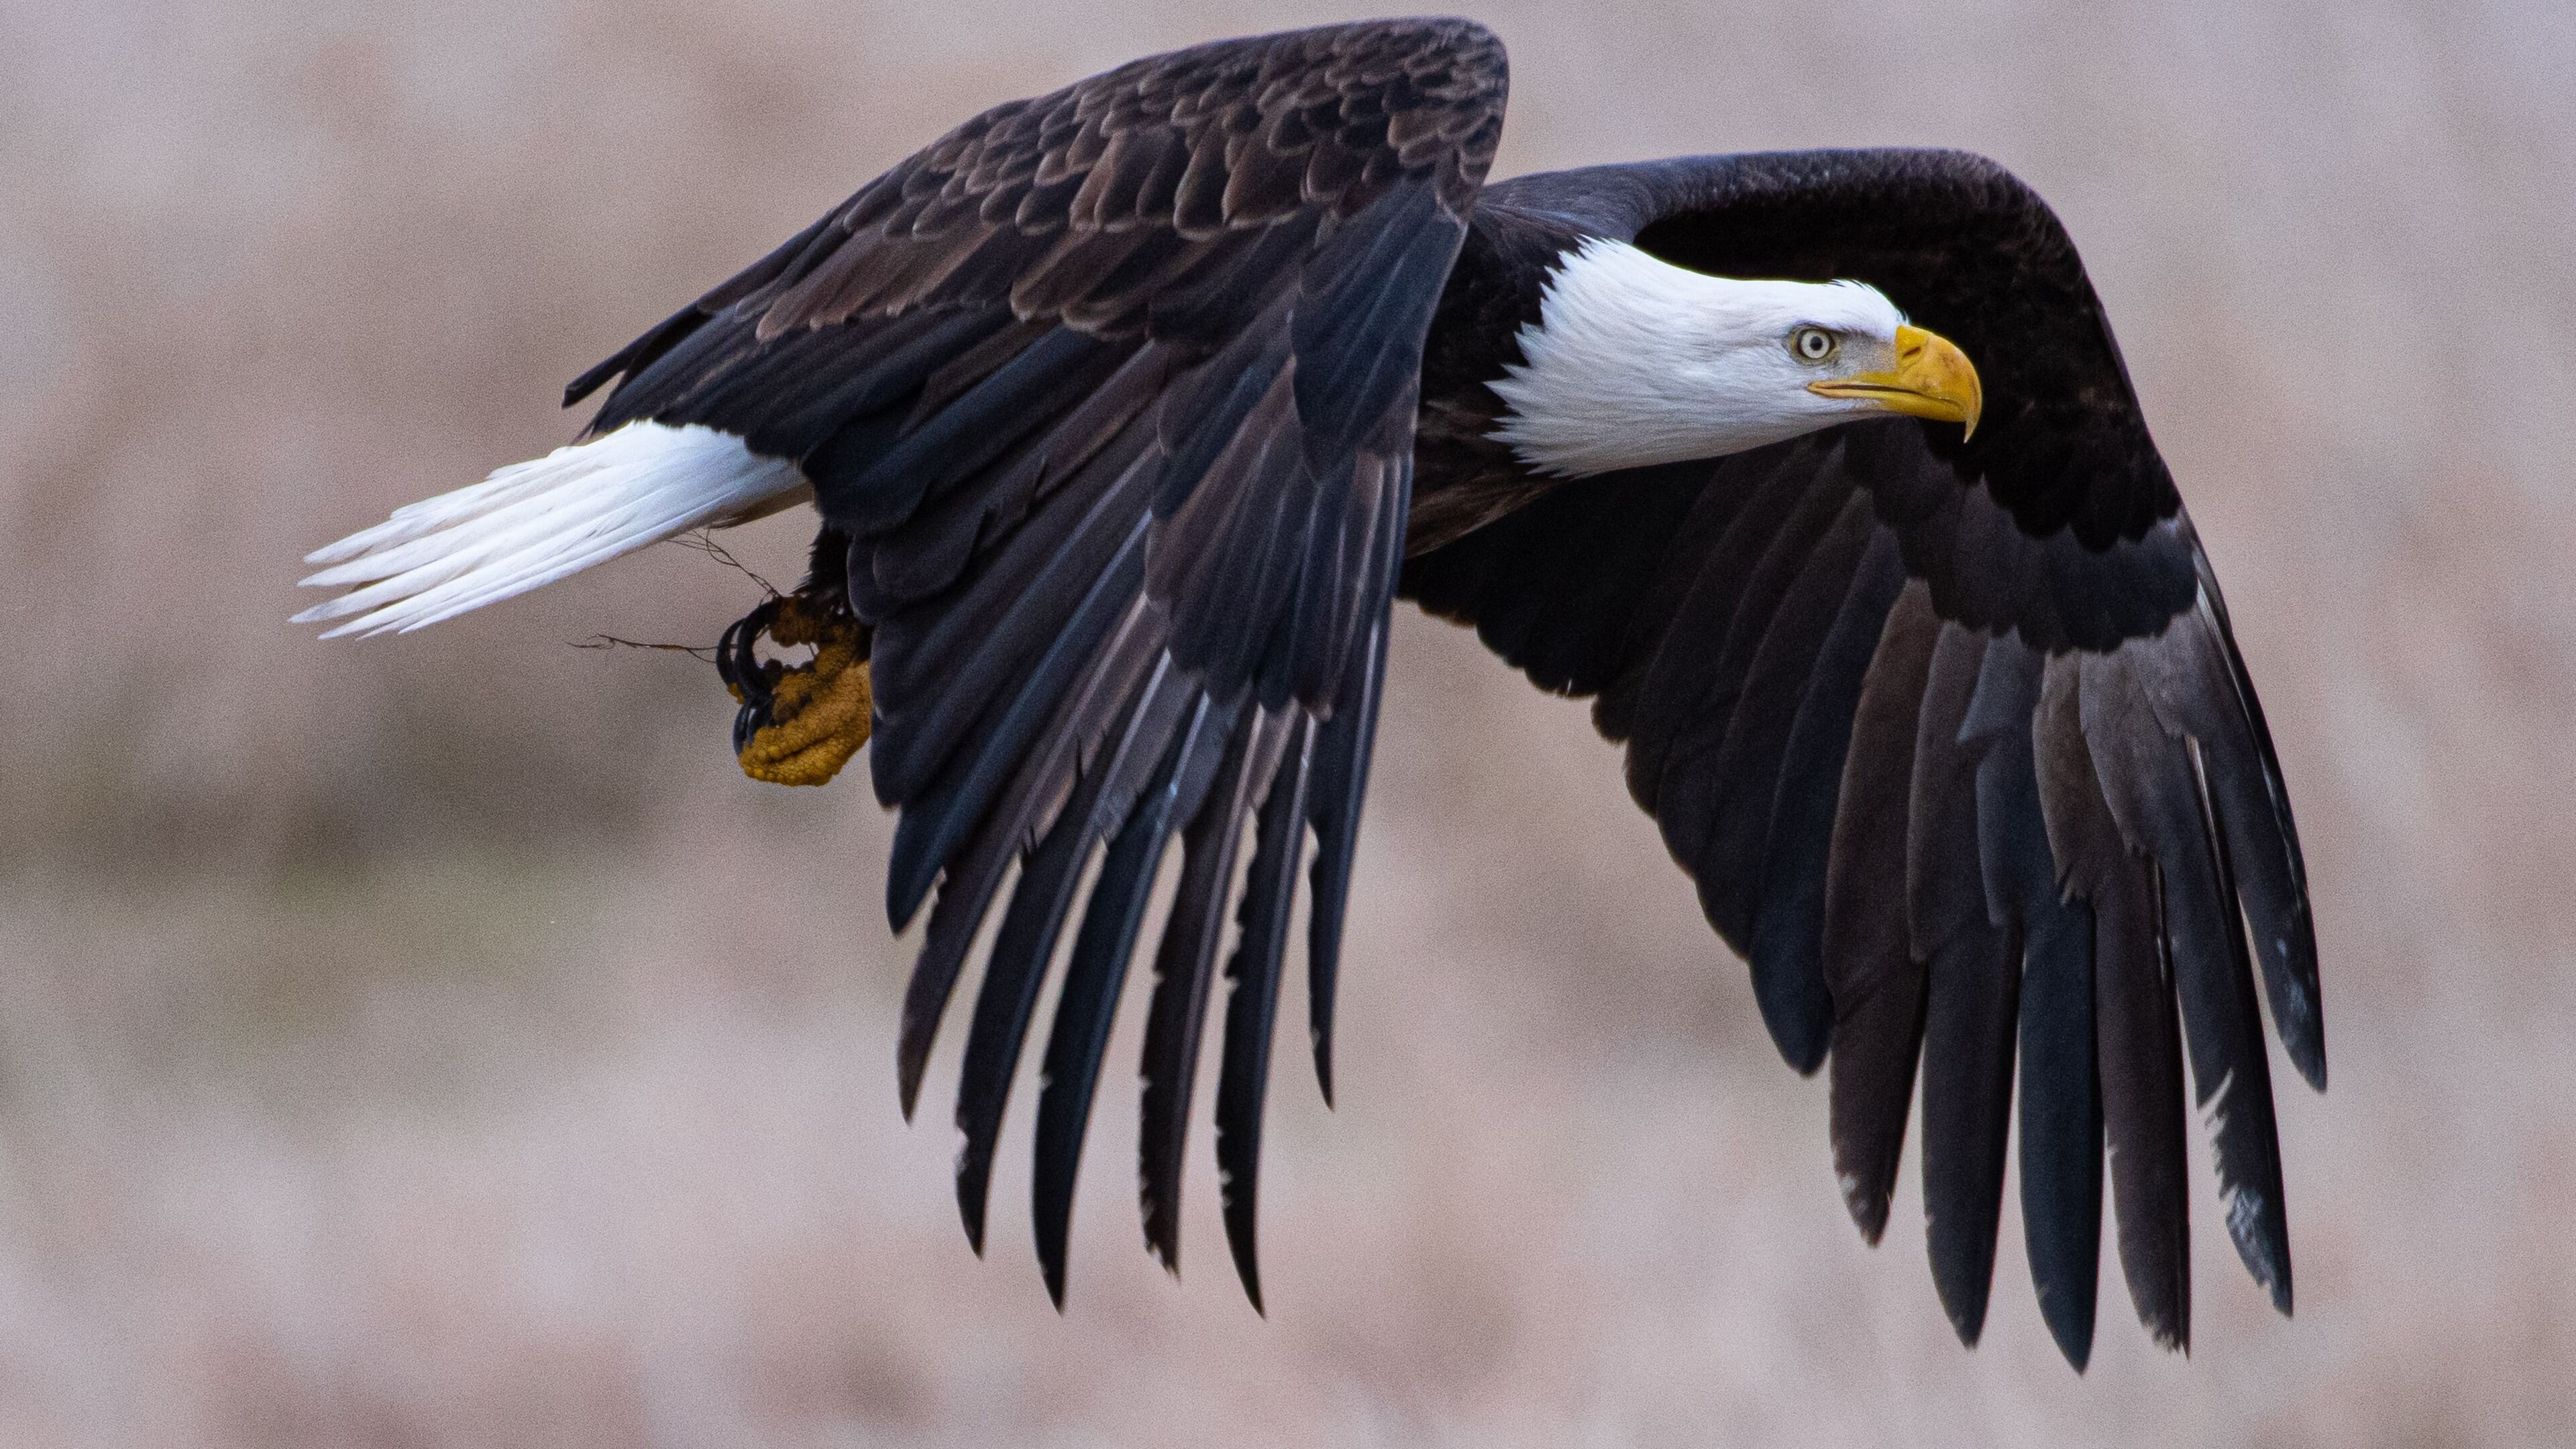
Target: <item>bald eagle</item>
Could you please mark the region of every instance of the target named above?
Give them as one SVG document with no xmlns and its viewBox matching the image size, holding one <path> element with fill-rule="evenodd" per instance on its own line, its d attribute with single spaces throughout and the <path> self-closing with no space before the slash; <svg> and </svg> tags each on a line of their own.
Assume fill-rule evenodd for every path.
<svg viewBox="0 0 2576 1449">
<path fill-rule="evenodd" d="M 1207 45 L 1146 59 L 970 119 L 570 384 L 567 406 L 616 381 L 580 442 L 421 504 L 311 556 L 334 635 L 417 630 L 676 534 L 809 502 L 821 516 L 806 582 L 728 629 L 718 667 L 740 701 L 734 745 L 756 777 L 819 783 L 869 739 L 876 796 L 898 814 L 886 901 L 897 930 L 931 905 L 901 1024 L 898 1088 L 910 1115 L 936 1028 L 987 915 L 1000 913 L 963 1046 L 957 1198 L 979 1253 L 994 1142 L 1052 953 L 1080 906 L 1037 1101 L 1034 1219 L 1045 1285 L 1061 1308 L 1074 1174 L 1112 1020 L 1162 859 L 1178 839 L 1179 888 L 1160 924 L 1142 1066 L 1141 1198 L 1148 1245 L 1174 1271 L 1189 1096 L 1231 913 L 1214 1147 L 1232 1257 L 1256 1309 L 1255 1205 L 1263 1100 L 1291 909 L 1312 836 L 1307 964 L 1314 1068 L 1329 1102 L 1336 972 L 1394 597 L 1464 624 L 1544 690 L 1585 698 L 1719 936 L 1748 961 L 1763 1021 L 1792 1068 L 1830 1071 L 1831 1155 L 1852 1216 L 1873 1243 L 1883 1229 L 1919 1069 L 1928 1250 L 1939 1296 L 1962 1341 L 1976 1341 L 1988 1301 L 2014 1098 L 2027 1254 L 2046 1324 L 2078 1370 L 2092 1345 L 2106 1158 L 2120 1263 L 2142 1324 L 2169 1347 L 2189 1334 L 2184 1062 L 2211 1134 L 2225 1225 L 2248 1270 L 2286 1314 L 2293 1282 L 2256 966 L 2289 1062 L 2315 1087 L 2326 1078 L 2313 928 L 2284 780 L 2219 591 L 2073 245 L 2046 205 L 2000 165 L 1955 151 L 1870 150 L 1694 157 L 1485 181 L 1505 111 L 1504 47 L 1473 22 L 1366 22 Z"/>
</svg>

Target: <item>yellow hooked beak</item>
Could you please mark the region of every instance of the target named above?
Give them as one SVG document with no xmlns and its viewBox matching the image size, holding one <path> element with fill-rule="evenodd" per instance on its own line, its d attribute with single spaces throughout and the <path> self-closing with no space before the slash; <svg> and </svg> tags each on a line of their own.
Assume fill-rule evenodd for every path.
<svg viewBox="0 0 2576 1449">
<path fill-rule="evenodd" d="M 1807 389 L 1822 396 L 1868 400 L 1891 412 L 1965 425 L 1965 436 L 1972 436 L 1982 409 L 1982 391 L 1976 370 L 1964 353 L 1946 338 L 1907 324 L 1895 332 L 1896 365 L 1893 370 L 1811 383 Z"/>
</svg>

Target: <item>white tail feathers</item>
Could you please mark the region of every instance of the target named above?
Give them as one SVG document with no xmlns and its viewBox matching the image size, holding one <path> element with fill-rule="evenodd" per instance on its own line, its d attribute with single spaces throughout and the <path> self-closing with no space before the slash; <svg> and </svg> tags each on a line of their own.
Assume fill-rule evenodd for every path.
<svg viewBox="0 0 2576 1449">
<path fill-rule="evenodd" d="M 792 462 L 753 455 L 738 437 L 698 425 L 678 427 L 639 420 L 604 436 L 494 471 L 485 482 L 404 506 L 385 522 L 306 555 L 306 563 L 329 566 L 300 581 L 310 587 L 361 586 L 293 617 L 295 622 L 343 620 L 321 637 L 412 631 L 526 591 L 693 528 L 744 522 L 810 498 L 810 487 Z"/>
</svg>

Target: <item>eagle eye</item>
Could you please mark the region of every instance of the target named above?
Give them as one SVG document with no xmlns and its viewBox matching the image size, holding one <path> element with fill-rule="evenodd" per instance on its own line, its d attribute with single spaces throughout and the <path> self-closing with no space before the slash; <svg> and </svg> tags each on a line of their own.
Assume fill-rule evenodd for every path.
<svg viewBox="0 0 2576 1449">
<path fill-rule="evenodd" d="M 1802 360 L 1810 362 L 1821 362 L 1831 357 L 1838 348 L 1838 341 L 1833 334 L 1822 328 L 1810 326 L 1794 329 L 1790 339 L 1791 351 Z"/>
</svg>

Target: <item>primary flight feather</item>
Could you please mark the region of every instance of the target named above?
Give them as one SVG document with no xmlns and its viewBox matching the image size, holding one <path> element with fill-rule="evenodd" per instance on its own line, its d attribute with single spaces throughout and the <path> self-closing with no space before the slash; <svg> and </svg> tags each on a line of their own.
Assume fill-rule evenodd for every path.
<svg viewBox="0 0 2576 1449">
<path fill-rule="evenodd" d="M 999 911 L 963 1047 L 958 1201 L 979 1251 L 992 1152 L 1057 941 L 1073 931 L 1037 1102 L 1034 1212 L 1046 1285 L 1061 1304 L 1074 1175 L 1110 1029 L 1162 859 L 1179 842 L 1179 890 L 1159 925 L 1144 1051 L 1140 1183 L 1148 1243 L 1172 1267 L 1194 1068 L 1221 996 L 1215 1147 L 1229 1247 L 1256 1305 L 1255 1205 L 1263 1099 L 1292 909 L 1310 836 L 1309 1041 L 1329 1097 L 1333 987 L 1394 597 L 1464 623 L 1543 688 L 1586 697 L 1718 933 L 1748 960 L 1765 1024 L 1798 1071 L 1830 1066 L 1833 1164 L 1864 1235 L 1882 1230 L 1918 1075 L 1929 1251 L 1942 1304 L 1969 1343 L 1986 1312 L 2014 1101 L 2027 1251 L 2046 1323 L 2079 1369 L 2092 1342 L 2106 1160 L 2120 1262 L 2142 1323 L 2169 1346 L 2189 1334 L 2184 1070 L 2213 1135 L 2225 1224 L 2247 1267 L 2286 1313 L 2292 1280 L 2257 973 L 2292 1066 L 2324 1085 L 2314 934 L 2286 789 L 2221 597 L 2071 242 L 2043 202 L 1998 165 L 1960 152 L 1881 150 L 1683 158 L 1484 182 L 1505 109 L 1503 47 L 1471 21 L 1379 21 L 1212 44 L 1145 60 L 973 118 L 573 383 L 567 404 L 616 381 L 582 441 L 316 552 L 333 634 L 414 630 L 680 532 L 811 501 L 823 519 L 805 585 L 729 628 L 718 664 L 741 702 L 735 746 L 762 778 L 819 782 L 866 740 L 878 799 L 899 812 L 887 897 L 898 930 L 931 903 L 898 1048 L 905 1111 L 979 929 Z M 819 646 L 809 666 L 762 658 L 762 640 Z"/>
</svg>

